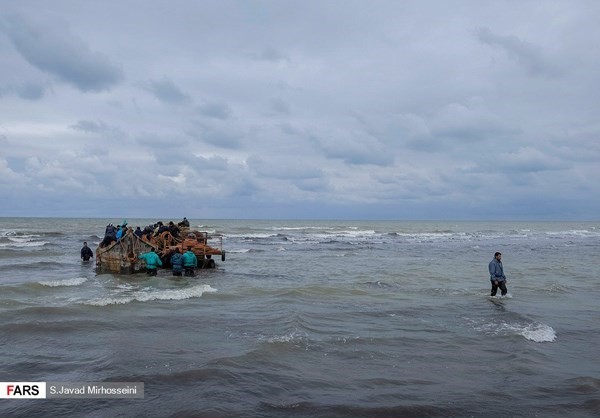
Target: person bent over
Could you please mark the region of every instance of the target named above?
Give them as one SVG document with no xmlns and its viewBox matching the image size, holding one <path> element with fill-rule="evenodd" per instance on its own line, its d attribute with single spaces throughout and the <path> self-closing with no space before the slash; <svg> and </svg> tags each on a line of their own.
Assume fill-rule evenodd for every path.
<svg viewBox="0 0 600 418">
<path fill-rule="evenodd" d="M 172 272 L 173 276 L 182 276 L 182 274 L 184 263 L 184 259 L 178 247 L 176 249 L 175 247 L 175 252 L 171 257 L 170 261 L 172 268 Z"/>
<path fill-rule="evenodd" d="M 159 256 L 155 253 L 155 249 L 152 247 L 150 251 L 146 253 L 141 254 L 137 257 L 141 260 L 144 260 L 146 263 L 146 271 L 147 275 L 152 276 L 156 276 L 158 267 L 162 266 L 162 262 Z"/>
<path fill-rule="evenodd" d="M 192 252 L 192 247 L 188 245 L 188 250 L 183 254 L 184 268 L 184 275 L 188 277 L 190 277 L 194 276 L 194 270 L 197 266 L 198 263 L 196 255 Z"/>
<path fill-rule="evenodd" d="M 215 261 L 213 260 L 211 255 L 209 253 L 207 256 L 206 254 L 206 259 L 204 260 L 202 268 L 205 269 L 211 269 L 216 267 Z"/>
</svg>

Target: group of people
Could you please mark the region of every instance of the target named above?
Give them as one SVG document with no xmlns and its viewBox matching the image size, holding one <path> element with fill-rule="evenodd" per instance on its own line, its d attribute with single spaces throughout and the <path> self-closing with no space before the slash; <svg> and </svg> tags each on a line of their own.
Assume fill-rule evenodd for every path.
<svg viewBox="0 0 600 418">
<path fill-rule="evenodd" d="M 180 276 L 193 277 L 195 274 L 195 270 L 198 266 L 198 260 L 190 245 L 186 251 L 182 254 L 179 248 L 175 248 L 175 252 L 170 257 L 170 262 L 173 276 Z M 163 265 L 162 261 L 155 251 L 152 247 L 150 251 L 139 255 L 138 258 L 146 262 L 146 273 L 150 276 L 157 276 L 157 269 Z M 206 255 L 202 268 L 215 268 L 216 266 L 214 261 L 210 255 Z"/>
<path fill-rule="evenodd" d="M 179 248 L 175 248 L 175 252 L 171 255 L 169 260 L 172 270 L 173 276 L 183 276 L 191 277 L 195 275 L 195 270 L 198 266 L 198 260 L 190 245 L 187 250 L 182 254 Z M 167 231 L 174 237 L 179 237 L 182 231 L 189 228 L 190 224 L 185 216 L 183 220 L 176 225 L 172 220 L 166 226 L 161 220 L 154 224 L 146 226 L 143 230 L 138 226 L 133 233 L 140 237 L 145 236 L 149 239 L 152 237 L 156 237 Z M 114 226 L 111 222 L 105 229 L 105 234 L 100 246 L 102 248 L 120 240 L 128 231 L 127 222 L 125 219 L 121 225 Z M 156 276 L 158 268 L 163 266 L 163 262 L 160 257 L 156 252 L 156 248 L 152 247 L 151 250 L 145 253 L 139 254 L 138 259 L 145 261 L 146 267 L 146 273 L 151 276 Z M 81 260 L 88 261 L 94 256 L 92 251 L 85 241 L 81 250 Z M 206 255 L 206 257 L 203 261 L 202 268 L 216 268 L 215 262 L 210 255 Z"/>
<path fill-rule="evenodd" d="M 189 221 L 184 216 L 183 220 L 176 225 L 173 221 L 169 221 L 166 226 L 161 220 L 154 224 L 146 226 L 143 230 L 138 226 L 134 232 L 139 237 L 145 236 L 149 239 L 152 237 L 156 237 L 167 231 L 174 237 L 179 237 L 182 228 L 189 228 Z"/>
<path fill-rule="evenodd" d="M 162 221 L 146 226 L 142 230 L 138 225 L 133 233 L 139 237 L 145 236 L 149 239 L 152 237 L 156 237 L 166 231 L 170 232 L 173 237 L 178 237 L 182 228 L 189 228 L 190 224 L 185 216 L 183 220 L 176 224 L 170 220 L 166 226 Z M 124 220 L 121 225 L 114 226 L 112 223 L 108 225 L 105 230 L 105 234 L 100 246 L 102 248 L 120 240 L 127 232 L 128 228 L 127 220 Z"/>
</svg>

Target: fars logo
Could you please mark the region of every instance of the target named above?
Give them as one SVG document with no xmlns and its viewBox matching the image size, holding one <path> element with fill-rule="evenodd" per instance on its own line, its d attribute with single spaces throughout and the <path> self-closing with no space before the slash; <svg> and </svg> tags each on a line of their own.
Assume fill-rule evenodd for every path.
<svg viewBox="0 0 600 418">
<path fill-rule="evenodd" d="M 0 398 L 8 399 L 17 398 L 46 398 L 46 382 L 0 382 Z"/>
</svg>

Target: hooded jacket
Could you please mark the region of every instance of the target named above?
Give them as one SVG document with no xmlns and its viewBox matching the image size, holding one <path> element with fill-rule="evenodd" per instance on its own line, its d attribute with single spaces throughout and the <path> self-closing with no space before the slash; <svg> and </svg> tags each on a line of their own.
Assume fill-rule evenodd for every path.
<svg viewBox="0 0 600 418">
<path fill-rule="evenodd" d="M 162 266 L 162 262 L 159 257 L 155 252 L 151 251 L 143 254 L 140 254 L 138 258 L 145 261 L 146 263 L 146 268 L 151 269 L 149 270 L 156 269 L 160 266 Z"/>
<path fill-rule="evenodd" d="M 183 254 L 184 266 L 187 267 L 197 267 L 197 258 L 195 254 L 191 251 L 187 251 Z"/>
<path fill-rule="evenodd" d="M 180 253 L 174 253 L 171 258 L 170 262 L 172 266 L 172 271 L 175 272 L 182 272 L 183 268 L 184 260 L 183 255 Z"/>
</svg>

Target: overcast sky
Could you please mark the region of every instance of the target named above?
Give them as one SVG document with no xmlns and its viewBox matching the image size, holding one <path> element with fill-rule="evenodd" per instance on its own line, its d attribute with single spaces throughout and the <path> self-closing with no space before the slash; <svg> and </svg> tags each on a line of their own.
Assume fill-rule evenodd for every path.
<svg viewBox="0 0 600 418">
<path fill-rule="evenodd" d="M 467 219 L 567 219 L 594 220 L 600 219 L 600 1 L 398 1 L 247 1 L 130 1 L 0 0 L 0 216 L 46 216 L 182 218 Z"/>
</svg>

